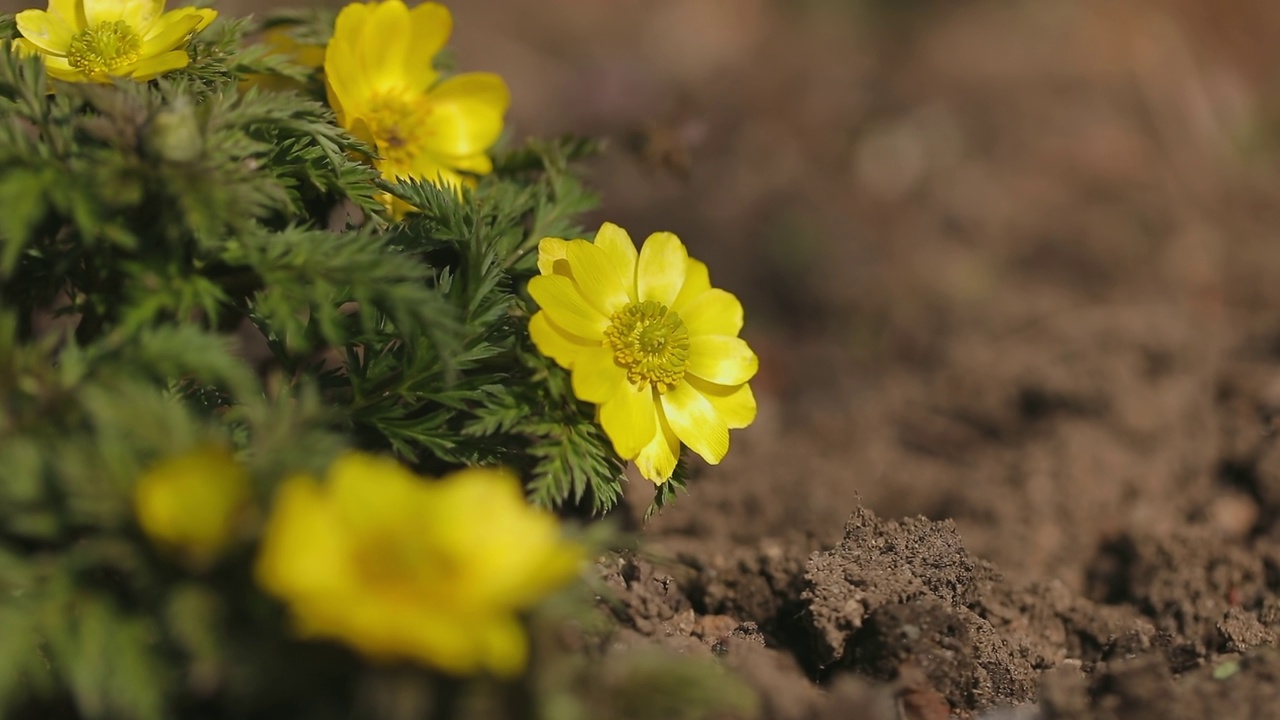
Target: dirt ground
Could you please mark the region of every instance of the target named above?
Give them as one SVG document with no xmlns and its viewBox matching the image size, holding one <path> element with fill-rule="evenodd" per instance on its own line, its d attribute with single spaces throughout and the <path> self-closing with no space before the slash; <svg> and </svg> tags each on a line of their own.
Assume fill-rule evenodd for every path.
<svg viewBox="0 0 1280 720">
<path fill-rule="evenodd" d="M 636 640 L 720 655 L 761 690 L 769 719 L 896 719 L 1275 718 L 1280 712 L 1280 467 L 1280 165 L 1275 132 L 1280 14 L 1267 0 L 898 2 L 722 0 L 543 0 L 457 3 L 459 57 L 465 67 L 501 71 L 515 88 L 514 122 L 518 133 L 592 132 L 612 137 L 614 150 L 591 167 L 609 218 L 640 234 L 675 230 L 748 307 L 748 337 L 761 356 L 760 416 L 719 468 L 698 467 L 690 495 L 643 529 L 644 551 L 605 569 Z M 649 501 L 644 483 L 633 484 L 636 512 Z"/>
</svg>

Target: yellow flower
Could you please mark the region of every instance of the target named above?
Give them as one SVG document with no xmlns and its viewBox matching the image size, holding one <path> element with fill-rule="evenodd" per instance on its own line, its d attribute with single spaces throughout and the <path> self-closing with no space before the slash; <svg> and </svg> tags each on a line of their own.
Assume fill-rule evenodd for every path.
<svg viewBox="0 0 1280 720">
<path fill-rule="evenodd" d="M 323 66 L 326 52 L 323 45 L 306 43 L 298 41 L 288 32 L 289 25 L 272 27 L 263 33 L 262 42 L 270 49 L 271 54 L 284 56 L 292 62 L 305 68 L 318 69 Z"/>
<path fill-rule="evenodd" d="M 324 485 L 307 476 L 290 477 L 279 489 L 255 571 L 260 585 L 286 602 L 302 635 L 337 639 L 378 660 L 410 659 L 458 675 L 486 670 L 506 676 L 521 671 L 527 660 L 527 640 L 517 615 L 577 573 L 583 551 L 562 539 L 556 517 L 525 504 L 519 482 L 505 471 L 469 468 L 437 481 L 417 477 L 393 460 L 352 452 L 333 462 Z"/>
<path fill-rule="evenodd" d="M 729 450 L 729 430 L 747 427 L 756 416 L 756 402 L 748 383 L 758 369 L 758 358 L 738 335 L 743 322 L 743 307 L 731 293 L 711 287 L 706 265 L 688 257 L 686 248 L 673 233 L 650 234 L 639 253 L 625 229 L 605 222 L 593 241 L 544 238 L 540 243 L 538 265 L 542 274 L 529 282 L 529 292 L 542 309 L 530 319 L 530 334 L 539 350 L 572 372 L 572 387 L 577 398 L 599 405 L 599 420 L 621 458 L 634 459 L 642 475 L 658 484 L 666 481 L 674 471 L 682 441 L 709 463 L 717 464 Z"/>
<path fill-rule="evenodd" d="M 480 175 L 492 172 L 492 162 L 486 153 L 502 132 L 504 114 L 510 102 L 508 87 L 497 74 L 466 73 L 440 81 L 431 61 L 444 46 L 452 30 L 452 16 L 442 4 L 426 2 L 410 10 L 399 0 L 349 4 L 339 14 L 324 62 L 329 100 L 342 126 L 375 147 L 380 158 L 375 162 L 385 179 L 414 179 L 457 187 L 470 182 L 461 173 Z"/>
<path fill-rule="evenodd" d="M 326 47 L 322 45 L 300 42 L 289 33 L 290 25 L 281 25 L 264 30 L 259 41 L 269 51 L 268 55 L 279 56 L 294 64 L 310 70 L 316 70 L 323 66 Z M 254 87 L 267 91 L 304 90 L 304 84 L 296 80 L 283 76 L 267 74 L 248 74 L 239 86 L 242 93 Z"/>
<path fill-rule="evenodd" d="M 143 475 L 134 488 L 135 513 L 144 532 L 158 545 L 174 551 L 196 566 L 207 565 L 217 558 L 232 540 L 237 525 L 250 500 L 249 478 L 246 471 L 224 447 L 206 446 L 161 461 Z"/>
<path fill-rule="evenodd" d="M 111 78 L 129 78 L 142 82 L 188 65 L 189 57 L 184 48 L 190 37 L 210 24 L 218 13 L 210 9 L 185 8 L 164 12 L 165 0 L 50 0 L 48 11 L 31 9 L 20 12 L 15 17 L 17 28 L 22 36 L 17 42 L 24 51 L 41 53 L 50 76 L 73 82 L 110 82 Z"/>
</svg>

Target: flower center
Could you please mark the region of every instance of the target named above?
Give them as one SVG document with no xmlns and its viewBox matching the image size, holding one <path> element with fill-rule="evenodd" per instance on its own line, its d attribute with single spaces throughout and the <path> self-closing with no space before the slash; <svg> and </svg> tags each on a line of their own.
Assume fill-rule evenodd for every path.
<svg viewBox="0 0 1280 720">
<path fill-rule="evenodd" d="M 408 172 L 414 158 L 421 152 L 420 137 L 427 118 L 431 113 L 431 108 L 423 96 L 398 91 L 380 93 L 371 100 L 366 120 L 378 152 L 389 169 L 403 169 Z"/>
<path fill-rule="evenodd" d="M 421 602 L 422 598 L 431 596 L 455 583 L 463 571 L 456 558 L 436 547 L 426 546 L 415 539 L 393 531 L 388 531 L 363 538 L 356 545 L 353 557 L 357 576 L 368 588 L 387 597 L 409 602 Z"/>
<path fill-rule="evenodd" d="M 68 49 L 67 60 L 72 67 L 90 76 L 110 74 L 136 61 L 141 53 L 142 37 L 122 20 L 99 22 L 73 36 Z"/>
<path fill-rule="evenodd" d="M 638 385 L 651 384 L 660 394 L 670 390 L 683 378 L 689 356 L 690 342 L 688 330 L 679 316 L 664 305 L 655 301 L 645 301 L 628 305 L 613 315 L 605 332 L 605 342 L 613 350 L 615 363 L 627 370 L 627 380 Z"/>
</svg>

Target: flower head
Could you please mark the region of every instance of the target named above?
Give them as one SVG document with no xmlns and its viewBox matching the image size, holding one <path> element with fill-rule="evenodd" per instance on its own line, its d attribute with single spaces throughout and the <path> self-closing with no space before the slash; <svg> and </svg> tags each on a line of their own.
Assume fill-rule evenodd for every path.
<svg viewBox="0 0 1280 720">
<path fill-rule="evenodd" d="M 165 459 L 151 468 L 139 479 L 134 489 L 135 513 L 144 532 L 156 543 L 177 553 L 196 566 L 204 566 L 216 559 L 232 540 L 237 525 L 250 500 L 249 475 L 226 448 L 218 446 L 204 446 L 192 451 Z"/>
<path fill-rule="evenodd" d="M 465 73 L 441 81 L 431 62 L 451 34 L 452 18 L 446 7 L 429 1 L 409 10 L 401 0 L 349 4 L 339 13 L 324 63 L 329 98 L 341 125 L 375 147 L 380 158 L 375 161 L 385 179 L 414 179 L 457 187 L 467 182 L 461 173 L 481 175 L 491 172 L 492 163 L 486 152 L 498 140 L 510 98 L 505 82 L 495 74 Z"/>
<path fill-rule="evenodd" d="M 48 10 L 25 10 L 14 16 L 21 38 L 17 41 L 21 50 L 42 55 L 49 74 L 58 79 L 75 82 L 109 82 L 113 78 L 129 78 L 143 82 L 170 71 L 186 67 L 190 59 L 184 48 L 190 37 L 210 24 L 218 13 L 210 9 L 184 8 L 164 12 L 165 0 L 50 0 Z"/>
<path fill-rule="evenodd" d="M 530 319 L 530 335 L 539 350 L 572 372 L 572 387 L 577 398 L 599 405 L 599 420 L 621 458 L 634 459 L 643 475 L 658 484 L 672 476 L 682 442 L 711 464 L 719 463 L 729 449 L 729 430 L 747 427 L 756 417 L 756 402 L 748 383 L 758 369 L 758 358 L 738 335 L 744 318 L 741 304 L 731 293 L 711 287 L 706 265 L 690 258 L 679 238 L 669 232 L 650 235 L 639 252 L 625 230 L 606 222 L 593 240 L 545 238 L 540 242 L 538 264 L 541 275 L 530 280 L 529 292 L 542 309 Z"/>
<path fill-rule="evenodd" d="M 302 634 L 340 640 L 377 659 L 411 659 L 457 675 L 487 670 L 500 674 L 518 673 L 527 660 L 527 640 L 515 612 L 533 604 L 577 573 L 582 550 L 563 540 L 555 517 L 525 504 L 519 482 L 507 472 L 490 469 L 465 469 L 436 482 L 416 476 L 392 460 L 351 452 L 332 463 L 324 485 L 307 476 L 290 477 L 279 489 L 256 568 L 259 585 L 286 601 Z"/>
</svg>

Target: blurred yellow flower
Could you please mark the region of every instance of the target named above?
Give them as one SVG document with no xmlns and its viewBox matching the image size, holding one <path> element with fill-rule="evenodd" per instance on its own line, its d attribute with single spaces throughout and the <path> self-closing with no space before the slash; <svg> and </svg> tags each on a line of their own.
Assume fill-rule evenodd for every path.
<svg viewBox="0 0 1280 720">
<path fill-rule="evenodd" d="M 20 12 L 14 17 L 21 37 L 17 42 L 21 51 L 41 53 L 50 76 L 66 81 L 108 83 L 113 78 L 128 78 L 139 81 L 146 81 L 170 71 L 186 67 L 190 60 L 184 46 L 192 35 L 209 25 L 218 14 L 212 9 L 183 8 L 164 13 L 165 0 L 50 0 L 47 12 L 33 9 Z"/>
<path fill-rule="evenodd" d="M 293 64 L 309 70 L 316 70 L 323 66 L 326 46 L 298 41 L 290 32 L 291 25 L 279 25 L 265 30 L 259 39 L 260 44 L 266 48 L 269 56 L 278 56 Z M 304 84 L 294 79 L 280 75 L 260 74 L 248 74 L 240 84 L 240 92 L 247 92 L 251 87 L 266 91 L 304 91 Z"/>
<path fill-rule="evenodd" d="M 444 6 L 429 1 L 410 10 L 399 0 L 349 4 L 339 13 L 324 62 L 329 100 L 342 126 L 375 147 L 380 158 L 374 161 L 385 179 L 414 179 L 456 187 L 472 182 L 462 174 L 483 175 L 492 171 L 492 162 L 486 153 L 501 135 L 504 114 L 510 102 L 508 87 L 499 76 L 487 73 L 465 73 L 441 80 L 431 62 L 444 46 L 452 30 L 452 16 Z"/>
<path fill-rule="evenodd" d="M 306 68 L 317 69 L 323 67 L 326 51 L 323 45 L 300 42 L 289 33 L 290 26 L 283 25 L 268 29 L 263 34 L 262 41 L 270 50 L 271 54 L 284 56 L 292 62 Z"/>
<path fill-rule="evenodd" d="M 557 518 L 525 504 L 518 480 L 504 471 L 468 468 L 437 481 L 418 477 L 393 460 L 352 452 L 334 461 L 323 484 L 308 476 L 289 477 L 278 491 L 255 571 L 259 584 L 288 604 L 301 635 L 337 639 L 378 660 L 408 659 L 458 675 L 486 670 L 503 676 L 518 673 L 527 661 L 527 639 L 517 614 L 569 580 L 580 568 L 582 549 L 562 539 Z"/>
<path fill-rule="evenodd" d="M 734 295 L 711 286 L 706 265 L 690 258 L 678 236 L 663 232 L 650 234 L 639 253 L 625 229 L 606 222 L 593 240 L 545 238 L 540 242 L 538 264 L 541 275 L 530 280 L 529 292 L 542 309 L 531 318 L 529 330 L 537 348 L 572 373 L 572 387 L 577 398 L 599 405 L 599 420 L 621 458 L 635 461 L 642 475 L 659 484 L 671 478 L 683 442 L 709 463 L 718 463 L 729 450 L 729 430 L 747 427 L 756 417 L 756 402 L 748 383 L 758 370 L 758 358 L 738 335 L 743 323 L 743 308 Z"/>
<path fill-rule="evenodd" d="M 139 479 L 134 489 L 134 507 L 140 526 L 157 545 L 175 552 L 194 565 L 205 566 L 217 558 L 233 539 L 236 527 L 250 501 L 249 475 L 226 448 L 211 445 L 165 459 L 152 467 Z"/>
</svg>

